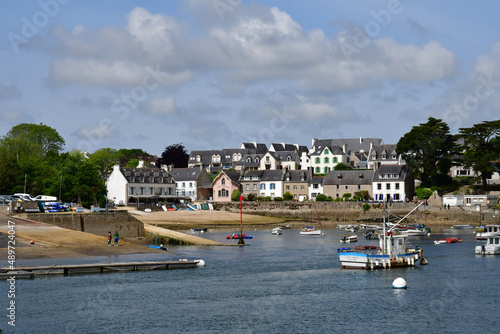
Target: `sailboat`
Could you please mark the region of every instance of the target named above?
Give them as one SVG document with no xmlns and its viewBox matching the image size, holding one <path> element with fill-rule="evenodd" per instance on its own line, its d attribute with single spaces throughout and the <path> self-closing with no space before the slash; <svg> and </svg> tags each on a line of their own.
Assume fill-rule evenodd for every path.
<svg viewBox="0 0 500 334">
<path fill-rule="evenodd" d="M 392 229 L 399 224 L 393 225 L 388 231 L 385 219 L 385 201 L 383 208 L 383 234 L 379 240 L 379 247 L 364 249 L 339 248 L 338 250 L 341 267 L 347 269 L 379 269 L 383 268 L 388 269 L 399 267 L 403 267 L 414 266 L 419 259 L 422 259 L 421 264 L 427 262 L 422 257 L 422 248 L 410 247 L 406 242 L 408 234 L 395 234 Z M 422 202 L 401 219 L 400 222 L 408 216 L 424 202 Z"/>
<path fill-rule="evenodd" d="M 317 229 L 313 226 L 303 226 L 300 232 L 300 235 L 324 235 L 324 234 L 321 230 Z M 314 213 L 315 211 L 317 217 L 318 215 L 315 204 L 313 201 L 314 211 L 312 209 L 312 222 L 314 222 Z M 317 220 L 318 222 L 321 227 L 321 222 L 318 218 Z"/>
</svg>

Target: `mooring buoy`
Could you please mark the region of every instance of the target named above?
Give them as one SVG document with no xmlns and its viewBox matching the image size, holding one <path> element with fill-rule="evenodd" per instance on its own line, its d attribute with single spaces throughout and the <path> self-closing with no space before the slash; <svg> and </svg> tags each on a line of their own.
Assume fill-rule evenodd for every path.
<svg viewBox="0 0 500 334">
<path fill-rule="evenodd" d="M 395 289 L 405 289 L 407 288 L 407 284 L 405 280 L 403 278 L 399 277 L 393 281 L 392 288 Z"/>
</svg>

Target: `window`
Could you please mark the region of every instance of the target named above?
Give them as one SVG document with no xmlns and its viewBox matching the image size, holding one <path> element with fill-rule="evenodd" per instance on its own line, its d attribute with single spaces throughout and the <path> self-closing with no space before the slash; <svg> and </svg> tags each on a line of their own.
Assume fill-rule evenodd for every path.
<svg viewBox="0 0 500 334">
<path fill-rule="evenodd" d="M 348 190 L 348 186 L 346 184 L 345 189 Z"/>
<path fill-rule="evenodd" d="M 391 185 L 392 184 L 388 183 L 386 185 L 386 190 L 390 190 L 391 189 Z"/>
<path fill-rule="evenodd" d="M 377 189 L 380 190 L 382 189 L 382 184 L 380 183 L 377 184 Z"/>
<path fill-rule="evenodd" d="M 257 156 L 255 159 L 256 164 L 257 162 L 258 164 L 260 160 Z"/>
<path fill-rule="evenodd" d="M 339 194 L 337 192 L 336 197 L 337 198 L 339 198 Z"/>
<path fill-rule="evenodd" d="M 191 181 L 189 184 L 189 188 L 193 188 L 193 184 Z"/>
<path fill-rule="evenodd" d="M 297 186 L 294 186 L 293 189 L 296 190 L 297 190 Z"/>
<path fill-rule="evenodd" d="M 327 148 L 324 150 L 324 154 L 329 154 L 329 150 Z"/>
<path fill-rule="evenodd" d="M 290 188 L 291 187 L 287 185 L 286 188 L 286 190 L 289 190 Z"/>
<path fill-rule="evenodd" d="M 357 189 L 360 190 L 361 190 L 361 185 L 357 185 Z"/>
<path fill-rule="evenodd" d="M 323 168 L 324 170 L 325 175 L 328 171 L 328 167 L 325 167 Z"/>
<path fill-rule="evenodd" d="M 260 184 L 260 189 L 262 190 L 266 190 L 266 184 Z"/>
<path fill-rule="evenodd" d="M 297 195 L 295 193 L 293 197 L 296 201 L 297 198 Z"/>
<path fill-rule="evenodd" d="M 301 190 L 304 190 L 305 188 L 303 184 L 301 187 Z"/>
<path fill-rule="evenodd" d="M 327 164 L 329 163 L 329 158 L 327 157 L 324 158 L 324 163 Z"/>
<path fill-rule="evenodd" d="M 398 190 L 400 189 L 400 184 L 399 183 L 395 183 L 395 189 Z"/>
<path fill-rule="evenodd" d="M 225 178 L 222 178 L 221 183 L 223 185 L 225 185 L 226 181 L 225 183 Z"/>
<path fill-rule="evenodd" d="M 333 158 L 333 163 L 338 163 L 338 158 L 336 157 Z"/>
<path fill-rule="evenodd" d="M 320 158 L 315 158 L 315 163 L 319 164 L 320 162 Z"/>
<path fill-rule="evenodd" d="M 340 186 L 338 185 L 336 185 L 336 189 L 338 190 Z"/>
<path fill-rule="evenodd" d="M 313 189 L 319 189 L 319 185 L 317 184 L 313 184 Z"/>
<path fill-rule="evenodd" d="M 133 195 L 135 191 L 135 187 L 130 187 L 129 191 L 130 195 Z"/>
<path fill-rule="evenodd" d="M 246 161 L 248 164 L 251 163 L 251 158 L 249 157 L 247 157 Z"/>
<path fill-rule="evenodd" d="M 271 183 L 270 186 L 270 190 L 275 190 L 276 188 L 276 187 L 275 183 Z"/>
<path fill-rule="evenodd" d="M 245 190 L 248 191 L 250 190 L 250 184 L 246 184 L 245 186 Z"/>
<path fill-rule="evenodd" d="M 253 184 L 253 190 L 257 190 L 257 184 Z"/>
<path fill-rule="evenodd" d="M 394 200 L 399 201 L 400 199 L 400 198 L 399 194 L 395 194 L 394 196 Z"/>
<path fill-rule="evenodd" d="M 186 187 L 184 181 L 182 184 L 182 188 L 185 188 Z"/>
<path fill-rule="evenodd" d="M 320 167 L 316 167 L 315 169 L 315 173 L 320 173 Z"/>
</svg>

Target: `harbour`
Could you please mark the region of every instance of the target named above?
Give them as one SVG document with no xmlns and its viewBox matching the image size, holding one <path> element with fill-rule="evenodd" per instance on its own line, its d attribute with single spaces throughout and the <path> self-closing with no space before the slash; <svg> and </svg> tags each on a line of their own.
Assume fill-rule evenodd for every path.
<svg viewBox="0 0 500 334">
<path fill-rule="evenodd" d="M 301 333 L 356 332 L 363 331 L 412 333 L 443 332 L 494 332 L 498 326 L 495 322 L 475 321 L 485 314 L 496 314 L 498 296 L 484 292 L 484 287 L 500 285 L 500 256 L 482 256 L 474 254 L 475 238 L 471 231 L 449 229 L 429 236 L 411 238 L 411 242 L 422 247 L 430 265 L 386 270 L 342 270 L 336 249 L 342 246 L 340 239 L 345 232 L 338 229 L 324 229 L 325 236 L 301 236 L 298 229 L 282 230 L 282 235 L 273 235 L 270 230 L 251 231 L 255 238 L 247 241 L 247 247 L 171 246 L 169 252 L 69 259 L 43 259 L 22 261 L 21 265 L 51 265 L 55 260 L 62 264 L 79 264 L 116 262 L 164 261 L 181 258 L 205 260 L 207 266 L 193 270 L 171 270 L 131 271 L 119 274 L 91 275 L 48 275 L 32 280 L 17 281 L 18 316 L 15 328 L 24 332 L 67 333 L 100 332 L 104 329 L 108 332 L 142 333 L 147 332 L 194 333 Z M 204 237 L 217 242 L 226 242 L 227 231 L 208 231 Z M 464 242 L 444 245 L 434 245 L 433 241 L 446 237 L 461 237 Z M 404 277 L 409 287 L 404 290 L 393 290 L 392 284 L 396 277 Z M 359 232 L 359 245 L 377 244 L 379 240 L 365 240 Z"/>
</svg>

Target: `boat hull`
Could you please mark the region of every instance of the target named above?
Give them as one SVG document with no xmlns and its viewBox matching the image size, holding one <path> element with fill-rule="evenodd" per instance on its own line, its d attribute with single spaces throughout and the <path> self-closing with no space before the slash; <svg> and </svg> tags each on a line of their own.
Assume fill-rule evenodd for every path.
<svg viewBox="0 0 500 334">
<path fill-rule="evenodd" d="M 421 258 L 421 250 L 404 254 L 400 254 L 395 258 L 391 259 L 390 255 L 380 254 L 376 253 L 372 254 L 360 252 L 343 252 L 339 254 L 342 269 L 387 269 L 401 267 L 407 267 L 414 266 L 417 261 Z"/>
<path fill-rule="evenodd" d="M 322 231 L 320 230 L 315 230 L 313 231 L 300 231 L 300 235 L 321 235 L 322 233 Z"/>
</svg>

